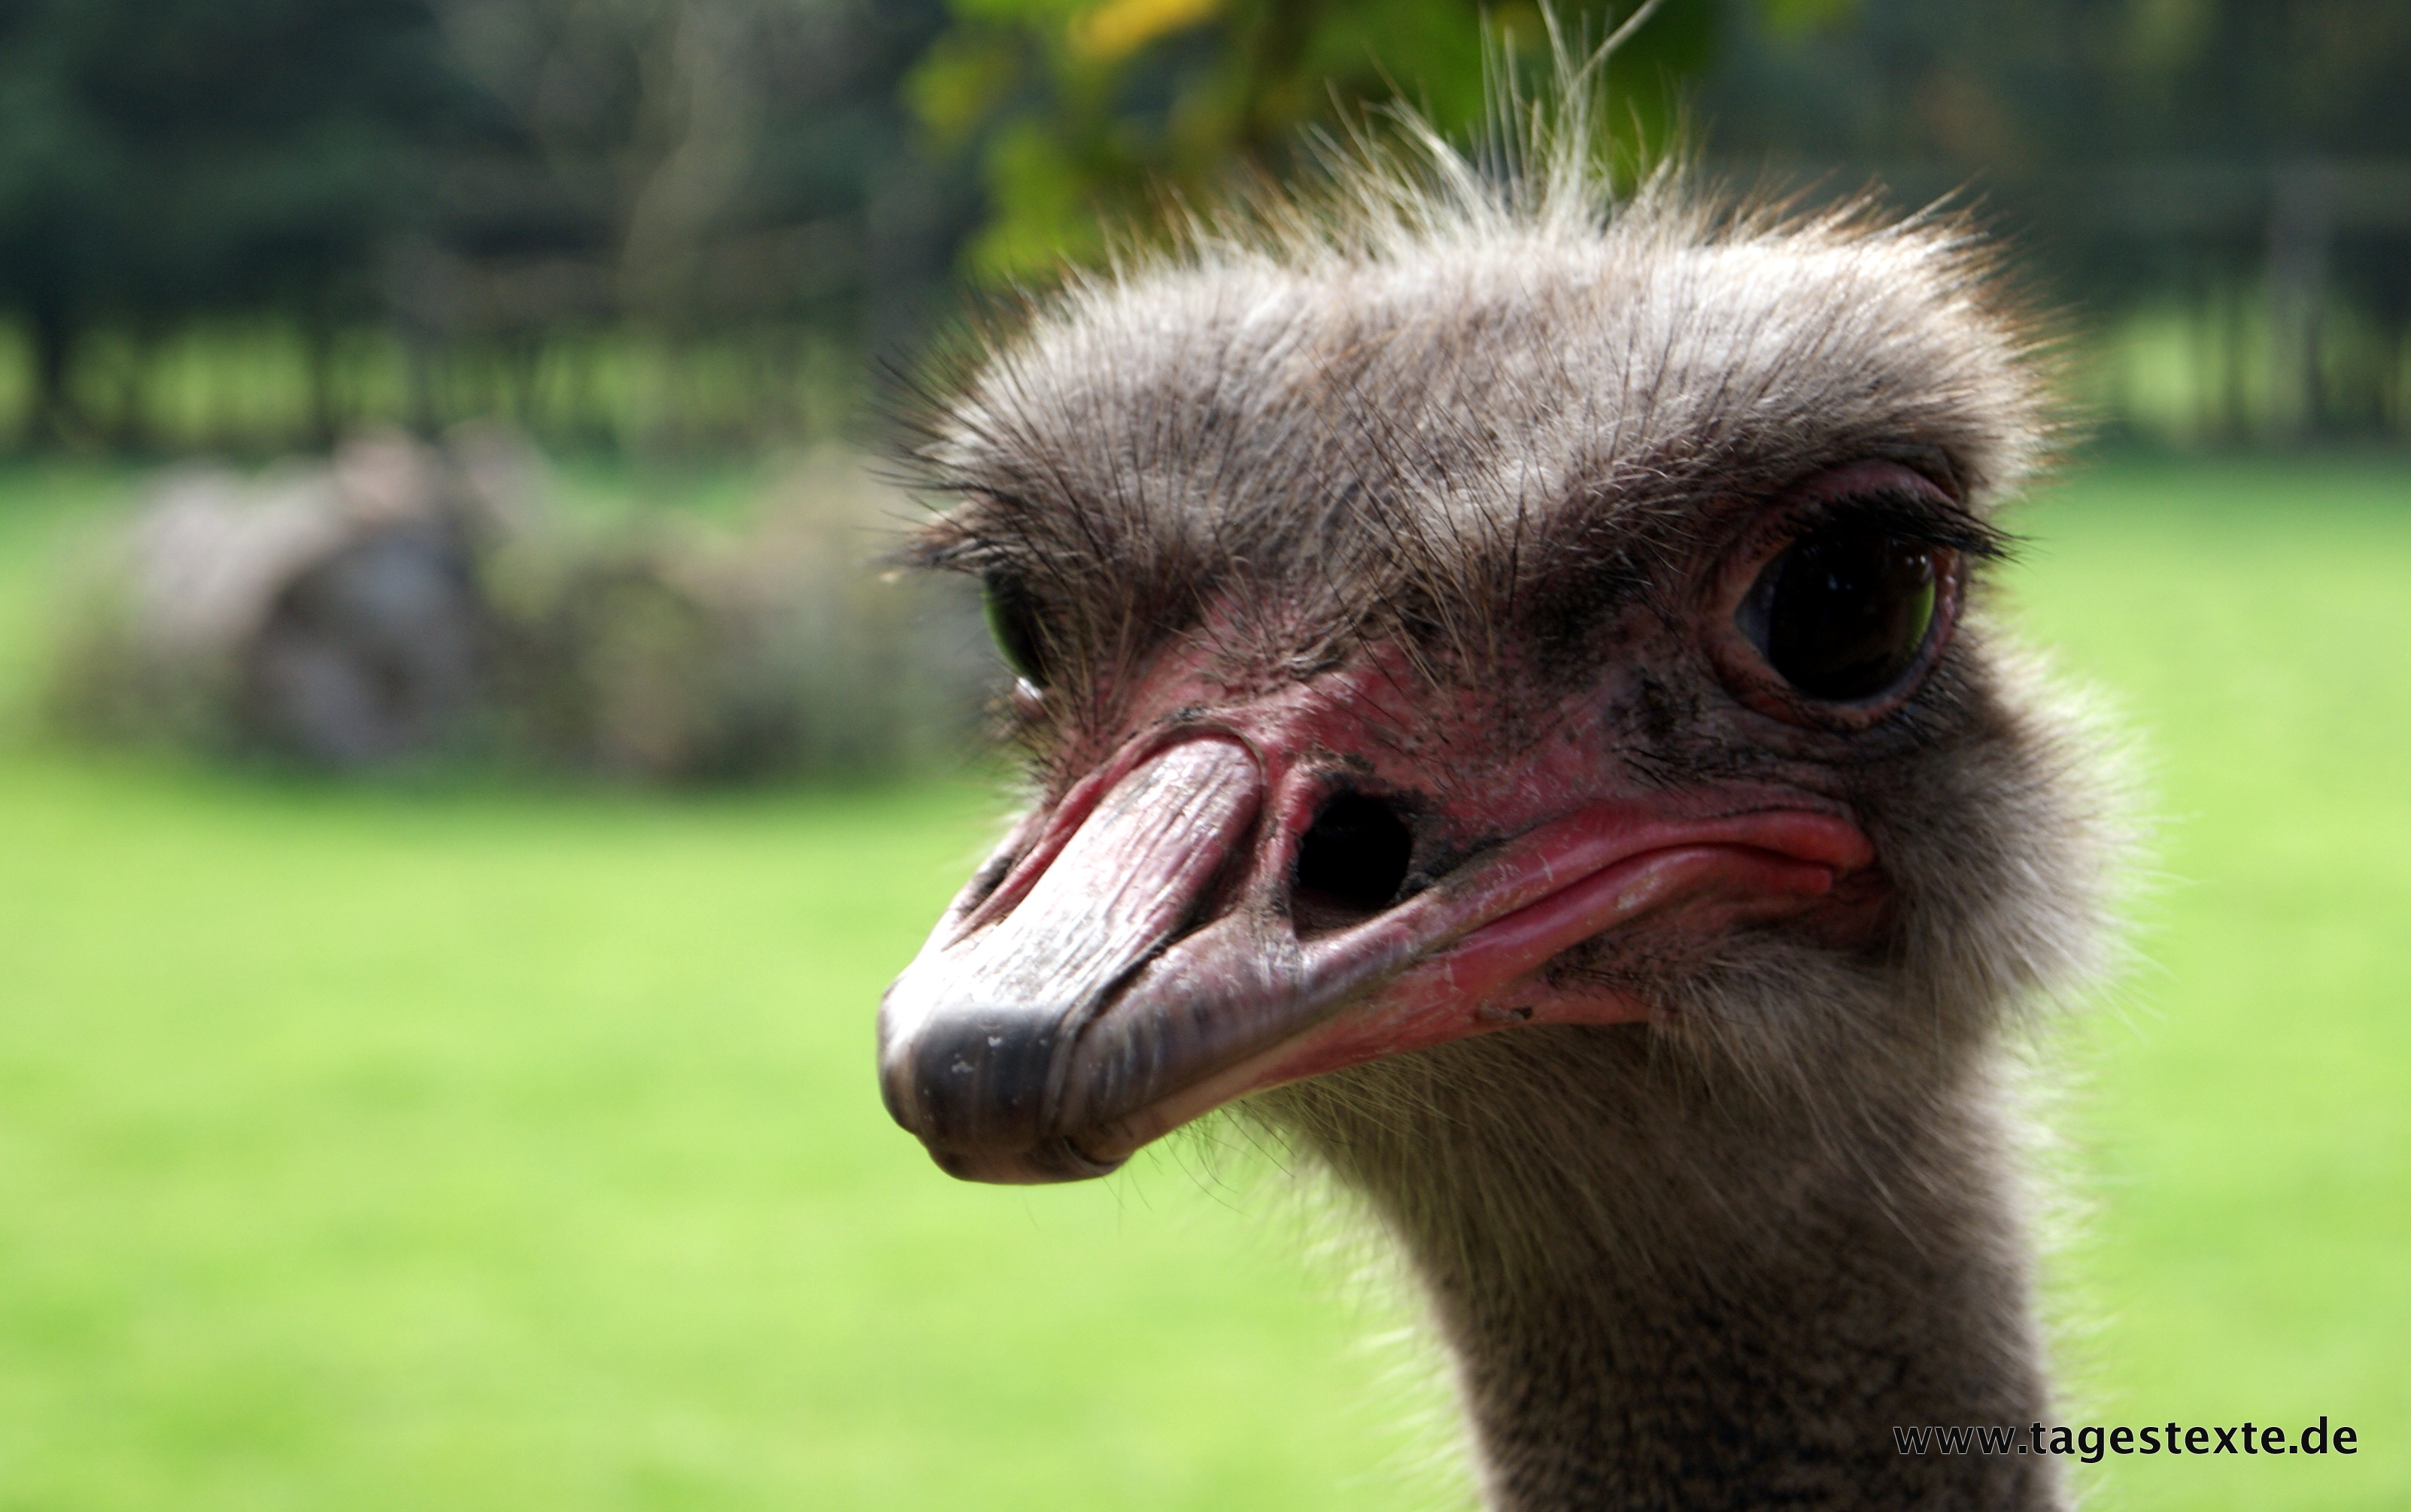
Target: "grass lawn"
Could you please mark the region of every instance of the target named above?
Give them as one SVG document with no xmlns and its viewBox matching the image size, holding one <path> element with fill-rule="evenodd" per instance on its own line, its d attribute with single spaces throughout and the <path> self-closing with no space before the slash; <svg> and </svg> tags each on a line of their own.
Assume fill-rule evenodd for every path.
<svg viewBox="0 0 2411 1512">
<path fill-rule="evenodd" d="M 967 1187 L 943 1179 L 880 1111 L 870 1073 L 870 1008 L 988 835 L 999 810 L 979 786 L 686 797 L 335 789 L 63 756 L 17 744 L 0 753 L 0 1512 L 235 1508 L 1367 1508 L 1454 1504 L 1439 1395 L 1384 1314 L 1299 1257 L 1301 1221 L 1280 1181 L 1242 1159 L 1227 1180 L 1178 1147 L 1103 1184 L 1034 1191 Z M 2391 1508 L 2411 1505 L 2411 463 L 2103 463 L 2034 506 L 2014 591 L 2025 618 L 2143 730 L 2163 823 L 2139 971 L 2072 1047 L 2085 1082 L 2067 1119 L 2092 1216 L 2056 1280 L 2089 1420 L 2354 1424 L 2354 1458 L 2126 1460 L 2091 1472 L 2100 1508 Z M 22 693 L 42 561 L 78 503 L 123 485 L 103 470 L 0 475 L 0 692 Z"/>
</svg>

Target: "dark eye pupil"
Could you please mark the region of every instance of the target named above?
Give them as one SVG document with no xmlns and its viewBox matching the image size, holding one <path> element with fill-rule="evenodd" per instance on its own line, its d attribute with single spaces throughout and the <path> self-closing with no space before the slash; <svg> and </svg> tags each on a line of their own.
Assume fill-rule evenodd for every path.
<svg viewBox="0 0 2411 1512">
<path fill-rule="evenodd" d="M 1936 614 L 1937 576 L 1933 547 L 1874 531 L 1844 529 L 1814 534 L 1799 541 L 1770 564 L 1743 605 L 1744 626 L 1774 669 L 1804 695 L 1826 702 L 1858 702 L 1884 693 L 1899 681 L 1922 651 Z"/>
<path fill-rule="evenodd" d="M 991 573 L 983 579 L 986 616 L 992 637 L 1005 662 L 1019 676 L 1042 689 L 1048 681 L 1035 599 L 1017 578 Z"/>
</svg>

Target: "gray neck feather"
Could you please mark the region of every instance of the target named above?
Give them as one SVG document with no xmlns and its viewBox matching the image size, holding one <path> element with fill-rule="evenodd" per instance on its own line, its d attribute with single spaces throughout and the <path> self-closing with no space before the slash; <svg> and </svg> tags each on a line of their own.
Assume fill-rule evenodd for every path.
<svg viewBox="0 0 2411 1512">
<path fill-rule="evenodd" d="M 2027 1423 L 2046 1416 L 2046 1395 L 1999 1111 L 1968 1065 L 1930 1067 L 1944 1079 L 1890 1106 L 1860 1108 L 1840 1130 L 1808 1100 L 1718 1086 L 1652 1047 L 1645 1028 L 1518 1030 L 1272 1094 L 1263 1112 L 1293 1130 L 1363 1196 L 1406 1250 L 1456 1361 L 1491 1505 L 1502 1512 L 1612 1508 L 2046 1508 L 2064 1505 L 2055 1461 L 2029 1455 L 1899 1455 L 1894 1426 Z"/>
</svg>

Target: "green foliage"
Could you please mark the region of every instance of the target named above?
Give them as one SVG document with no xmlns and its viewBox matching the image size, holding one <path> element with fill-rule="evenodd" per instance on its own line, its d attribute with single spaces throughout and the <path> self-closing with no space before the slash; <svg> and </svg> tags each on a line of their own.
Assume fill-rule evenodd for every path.
<svg viewBox="0 0 2411 1512">
<path fill-rule="evenodd" d="M 997 802 L 974 786 L 673 799 L 335 791 L 61 761 L 0 750 L 0 1462 L 18 1503 L 91 1512 L 650 1507 L 1329 1509 L 1466 1503 L 1400 1489 L 1399 1463 L 1448 1454 L 1443 1389 L 1302 1265 L 1283 1182 L 1236 1153 L 1177 1146 L 1102 1185 L 1040 1191 L 964 1186 L 942 1178 L 879 1108 L 869 1060 L 871 1004 L 992 835 Z M 2070 1131 L 2092 1217 L 2054 1271 L 2085 1418 L 2352 1422 L 2358 1457 L 2106 1461 L 2088 1505 L 2148 1512 L 2375 1512 L 2411 1502 L 2411 1385 L 2399 1358 L 2411 1328 L 2411 1138 L 2406 740 L 2411 531 L 2400 462 L 2105 466 L 2028 510 L 2010 607 L 2142 727 L 2166 828 L 2136 977 L 2080 1037 Z M 0 476 L 0 678 L 11 679 L 51 536 L 111 475 L 53 470 Z"/>
<path fill-rule="evenodd" d="M 1308 129 L 1346 130 L 1361 106 L 1401 98 L 1462 139 L 1486 124 L 1485 77 L 1492 69 L 1531 86 L 1551 65 L 1544 16 L 1530 0 L 1490 9 L 1465 0 L 955 0 L 956 22 L 908 80 L 908 98 L 938 144 L 981 154 L 991 216 L 968 251 L 975 271 L 990 280 L 1027 277 L 1098 255 L 1117 230 L 1142 232 L 1165 196 L 1207 201 L 1245 174 L 1293 171 Z M 1714 55 L 1720 8 L 1699 0 L 1676 0 L 1635 32 L 1603 69 L 1610 126 L 1629 148 L 1663 145 L 1679 105 L 1681 85 Z M 1635 0 L 1557 6 L 1558 22 L 1575 49 L 1600 39 L 1635 8 Z M 1783 13 L 1823 20 L 1840 7 L 1772 0 Z"/>
</svg>

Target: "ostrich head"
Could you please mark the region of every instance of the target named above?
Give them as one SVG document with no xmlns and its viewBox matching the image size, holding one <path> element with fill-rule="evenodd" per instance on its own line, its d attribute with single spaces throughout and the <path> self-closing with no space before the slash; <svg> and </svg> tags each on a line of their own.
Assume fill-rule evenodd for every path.
<svg viewBox="0 0 2411 1512">
<path fill-rule="evenodd" d="M 1735 209 L 1664 176 L 1614 206 L 1585 165 L 1578 120 L 1501 185 L 1438 145 L 1352 168 L 1328 198 L 1070 287 L 946 402 L 921 460 L 958 502 L 917 536 L 919 559 L 983 579 L 1033 777 L 1029 813 L 958 897 L 882 1006 L 880 1074 L 889 1110 L 955 1175 L 1014 1183 L 1098 1176 L 1163 1133 L 1238 1098 L 1326 1160 L 1406 1243 L 1458 1356 L 1497 1501 L 1537 1507 L 1667 1496 L 1692 1505 L 1891 1476 L 1879 1422 L 2020 1421 L 2041 1406 L 1992 1050 L 2015 1005 L 2087 963 L 2104 855 L 2082 742 L 1987 611 L 1984 574 L 2004 543 L 1993 518 L 2046 445 L 2038 365 L 1982 246 L 1961 220 Z M 2050 1499 L 2055 1480 L 2035 1463 L 1955 1473 L 1999 1505 Z"/>
</svg>

